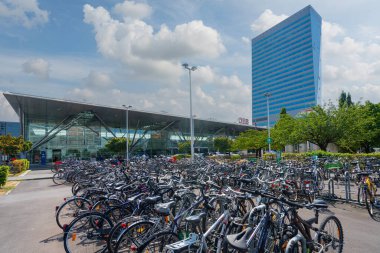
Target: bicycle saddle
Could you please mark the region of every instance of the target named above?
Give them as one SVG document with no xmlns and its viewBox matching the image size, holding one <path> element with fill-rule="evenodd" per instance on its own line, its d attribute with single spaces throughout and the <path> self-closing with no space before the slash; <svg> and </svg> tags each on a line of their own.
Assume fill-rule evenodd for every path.
<svg viewBox="0 0 380 253">
<path fill-rule="evenodd" d="M 140 193 L 136 195 L 128 198 L 129 203 L 130 202 L 133 202 L 140 198 L 142 196 L 146 194 L 144 193 Z"/>
<path fill-rule="evenodd" d="M 196 215 L 193 215 L 186 218 L 185 219 L 186 222 L 193 223 L 197 224 L 200 223 L 201 219 L 205 217 L 206 215 L 206 213 L 204 212 L 202 212 Z"/>
<path fill-rule="evenodd" d="M 239 233 L 235 234 L 231 234 L 226 236 L 227 242 L 234 248 L 238 250 L 246 251 L 248 250 L 247 241 L 253 231 L 254 230 L 250 227 L 248 227 L 248 228 Z"/>
<path fill-rule="evenodd" d="M 171 202 L 156 204 L 155 206 L 155 210 L 158 214 L 163 215 L 168 215 L 170 214 L 170 210 L 175 206 L 175 201 L 169 201 Z"/>
<path fill-rule="evenodd" d="M 323 200 L 319 199 L 315 199 L 313 202 L 313 203 L 307 205 L 306 207 L 311 209 L 312 208 L 322 209 L 323 208 L 328 208 L 328 207 L 327 203 Z"/>
<path fill-rule="evenodd" d="M 150 204 L 154 204 L 160 201 L 161 199 L 162 201 L 162 197 L 160 196 L 153 196 L 145 198 L 145 203 Z"/>
</svg>

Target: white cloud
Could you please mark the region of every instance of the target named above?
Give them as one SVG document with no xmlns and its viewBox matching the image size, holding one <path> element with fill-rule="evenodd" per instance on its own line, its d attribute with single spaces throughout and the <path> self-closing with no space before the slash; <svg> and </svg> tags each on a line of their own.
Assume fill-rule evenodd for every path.
<svg viewBox="0 0 380 253">
<path fill-rule="evenodd" d="M 136 3 L 133 1 L 127 1 L 127 0 L 122 3 L 116 4 L 114 8 L 114 12 L 120 15 L 125 18 L 140 19 L 142 19 L 150 16 L 152 12 L 152 8 L 148 5 L 143 3 Z"/>
<path fill-rule="evenodd" d="M 68 95 L 69 95 L 77 99 L 87 101 L 87 99 L 91 99 L 95 97 L 95 94 L 96 90 L 92 90 L 87 88 L 75 88 L 69 91 L 68 90 Z M 98 102 L 96 101 L 95 101 L 93 102 Z"/>
<path fill-rule="evenodd" d="M 83 9 L 84 13 L 84 22 L 93 25 L 97 44 L 98 50 L 102 55 L 108 58 L 119 61 L 127 66 L 127 72 L 129 75 L 157 82 L 176 83 L 179 79 L 183 72 L 180 65 L 180 61 L 193 57 L 207 57 L 214 58 L 225 52 L 225 48 L 221 40 L 219 33 L 214 29 L 205 25 L 199 20 L 197 20 L 175 26 L 173 30 L 163 24 L 156 33 L 152 26 L 139 19 L 125 19 L 121 21 L 114 19 L 106 9 L 102 7 L 95 8 L 90 5 L 86 4 Z"/>
<path fill-rule="evenodd" d="M 23 26 L 27 28 L 30 28 L 47 23 L 49 19 L 49 15 L 47 11 L 39 8 L 38 0 L 0 0 L 0 18 L 14 22 Z"/>
<path fill-rule="evenodd" d="M 251 44 L 251 40 L 248 38 L 244 36 L 242 37 L 241 38 L 242 42 L 247 45 L 250 45 Z"/>
<path fill-rule="evenodd" d="M 245 84 L 235 75 L 229 76 L 223 75 L 209 66 L 200 66 L 196 71 L 192 72 L 193 112 L 199 118 L 214 118 L 231 122 L 236 120 L 240 116 L 250 118 L 250 86 Z M 101 99 L 101 104 L 117 106 L 124 104 L 132 105 L 134 108 L 158 112 L 163 111 L 173 114 L 184 115 L 188 115 L 189 111 L 189 92 L 188 77 L 184 70 L 185 74 L 181 82 L 174 86 L 156 86 L 148 92 L 114 89 L 79 88 L 75 88 L 69 91 L 67 95 L 70 99 L 84 100 L 90 102 L 98 103 L 100 97 Z"/>
<path fill-rule="evenodd" d="M 275 15 L 270 9 L 266 9 L 256 20 L 252 23 L 251 28 L 255 33 L 261 33 L 267 30 L 275 25 L 280 22 L 287 18 L 288 16 L 283 14 L 281 15 Z"/>
<path fill-rule="evenodd" d="M 337 24 L 333 24 L 323 20 L 322 27 L 322 63 L 324 63 L 322 66 L 322 97 L 324 101 L 337 101 L 339 95 L 342 90 L 350 92 L 354 101 L 358 101 L 362 99 L 374 102 L 379 102 L 380 81 L 380 71 L 378 71 L 380 64 L 380 44 L 361 41 L 353 38 L 348 35 L 344 28 Z"/>
<path fill-rule="evenodd" d="M 49 78 L 49 71 L 50 65 L 46 60 L 39 58 L 35 59 L 29 60 L 22 65 L 22 66 L 24 72 L 33 74 L 37 76 L 41 79 L 46 80 Z"/>
<path fill-rule="evenodd" d="M 85 78 L 85 83 L 87 87 L 102 88 L 107 88 L 112 85 L 112 81 L 109 75 L 108 74 L 95 71 L 91 71 L 88 76 L 89 77 Z"/>
</svg>

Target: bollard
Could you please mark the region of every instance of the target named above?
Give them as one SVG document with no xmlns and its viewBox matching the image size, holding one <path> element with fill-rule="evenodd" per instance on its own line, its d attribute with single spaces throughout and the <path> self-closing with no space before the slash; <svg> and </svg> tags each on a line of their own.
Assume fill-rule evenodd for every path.
<svg viewBox="0 0 380 253">
<path fill-rule="evenodd" d="M 345 188 L 346 202 L 350 201 L 351 199 L 350 184 L 350 174 L 347 170 L 344 175 L 345 177 Z"/>
</svg>

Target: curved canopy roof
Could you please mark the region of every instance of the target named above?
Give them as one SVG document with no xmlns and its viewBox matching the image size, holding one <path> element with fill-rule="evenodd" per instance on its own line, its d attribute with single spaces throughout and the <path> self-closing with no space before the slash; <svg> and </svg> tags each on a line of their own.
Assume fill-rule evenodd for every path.
<svg viewBox="0 0 380 253">
<path fill-rule="evenodd" d="M 4 93 L 5 97 L 19 116 L 23 115 L 26 119 L 31 118 L 44 120 L 45 119 L 59 122 L 69 117 L 80 113 L 89 111 L 97 115 L 108 126 L 114 128 L 125 128 L 126 123 L 126 109 L 122 107 L 115 107 L 58 99 L 48 98 L 22 94 L 10 93 Z M 189 132 L 189 117 L 182 116 L 163 113 L 150 112 L 131 108 L 129 111 L 129 128 L 152 128 L 152 131 L 155 127 L 160 128 L 169 126 L 173 129 L 183 132 Z M 254 126 L 225 122 L 195 118 L 194 121 L 194 129 L 195 133 L 199 132 L 213 134 L 221 133 L 236 136 L 240 132 L 250 129 L 258 129 Z"/>
</svg>

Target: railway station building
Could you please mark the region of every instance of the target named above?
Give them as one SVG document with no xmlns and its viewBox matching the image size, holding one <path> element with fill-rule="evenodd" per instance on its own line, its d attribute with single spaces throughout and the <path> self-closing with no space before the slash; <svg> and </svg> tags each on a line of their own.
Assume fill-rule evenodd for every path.
<svg viewBox="0 0 380 253">
<path fill-rule="evenodd" d="M 189 117 L 138 110 L 133 108 L 115 107 L 72 101 L 12 93 L 3 93 L 6 98 L 19 117 L 21 134 L 25 139 L 34 143 L 27 157 L 34 163 L 40 162 L 42 155 L 47 162 L 73 157 L 90 158 L 96 158 L 99 150 L 103 148 L 110 138 L 128 136 L 130 141 L 130 153 L 135 154 L 144 154 L 148 156 L 178 154 L 178 142 L 190 140 L 190 126 Z M 244 131 L 255 128 L 254 126 L 195 118 L 194 123 L 194 134 L 195 138 L 194 147 L 196 153 L 207 153 L 213 151 L 213 138 L 219 136 L 226 136 L 234 138 Z M 128 134 L 127 130 L 127 113 L 128 115 Z"/>
</svg>

